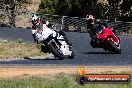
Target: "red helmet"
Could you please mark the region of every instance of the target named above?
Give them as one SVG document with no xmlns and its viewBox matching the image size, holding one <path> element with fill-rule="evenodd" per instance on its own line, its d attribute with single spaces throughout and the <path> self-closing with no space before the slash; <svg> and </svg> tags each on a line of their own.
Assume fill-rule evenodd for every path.
<svg viewBox="0 0 132 88">
<path fill-rule="evenodd" d="M 87 15 L 86 18 L 87 20 L 92 19 L 90 20 L 94 20 L 94 19 L 93 15 Z"/>
<path fill-rule="evenodd" d="M 94 19 L 93 15 L 88 15 L 87 14 L 86 19 L 90 24 L 94 24 Z"/>
</svg>

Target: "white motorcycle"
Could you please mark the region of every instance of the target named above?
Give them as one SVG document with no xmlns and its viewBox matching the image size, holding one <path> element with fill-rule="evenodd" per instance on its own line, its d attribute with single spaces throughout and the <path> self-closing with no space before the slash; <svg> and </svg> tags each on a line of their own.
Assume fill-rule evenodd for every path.
<svg viewBox="0 0 132 88">
<path fill-rule="evenodd" d="M 54 30 L 50 28 L 48 28 L 46 24 L 43 24 L 41 28 L 37 30 L 32 30 L 32 34 L 34 34 L 37 41 L 37 42 L 42 44 L 42 48 L 41 46 L 42 49 L 44 45 L 50 54 L 51 52 L 54 56 L 59 58 L 60 59 L 68 58 L 70 59 L 74 58 L 75 55 L 72 49 L 71 50 L 72 46 L 69 45 L 66 41 L 63 35 L 62 35 L 58 32 L 57 32 Z"/>
</svg>

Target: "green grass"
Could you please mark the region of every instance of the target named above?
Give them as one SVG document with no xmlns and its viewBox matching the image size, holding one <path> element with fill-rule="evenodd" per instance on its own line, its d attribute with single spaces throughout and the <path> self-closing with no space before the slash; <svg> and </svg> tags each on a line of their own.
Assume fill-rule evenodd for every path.
<svg viewBox="0 0 132 88">
<path fill-rule="evenodd" d="M 0 41 L 0 59 L 5 59 L 14 58 L 25 57 L 29 57 L 45 55 L 42 51 L 41 53 L 40 45 L 34 44 L 27 42 L 26 42 L 21 39 L 19 39 L 15 41 Z"/>
<path fill-rule="evenodd" d="M 63 73 L 59 73 L 61 74 L 58 74 L 55 76 L 54 77 L 52 80 L 50 76 L 49 78 L 51 79 L 48 79 L 48 77 L 44 78 L 36 77 L 20 78 L 10 79 L 1 79 L 0 82 L 0 88 L 130 88 L 132 87 L 132 83 L 128 84 L 98 84 L 100 83 L 96 84 L 91 84 L 79 85 L 76 80 L 76 76 L 74 75 L 67 75 Z"/>
</svg>

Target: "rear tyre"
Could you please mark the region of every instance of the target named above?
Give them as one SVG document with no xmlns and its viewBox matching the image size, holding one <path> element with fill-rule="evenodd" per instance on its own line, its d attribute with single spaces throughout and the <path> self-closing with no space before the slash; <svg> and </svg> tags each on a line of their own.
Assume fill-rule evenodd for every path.
<svg viewBox="0 0 132 88">
<path fill-rule="evenodd" d="M 55 43 L 53 46 L 53 43 L 50 43 L 49 46 L 50 51 L 54 56 L 59 58 L 60 60 L 64 59 L 64 56 L 62 52 L 61 54 L 59 50 L 55 45 Z"/>
<path fill-rule="evenodd" d="M 121 54 L 120 44 L 119 46 L 118 46 L 114 44 L 110 39 L 108 42 L 108 43 L 111 51 L 117 54 Z"/>
</svg>

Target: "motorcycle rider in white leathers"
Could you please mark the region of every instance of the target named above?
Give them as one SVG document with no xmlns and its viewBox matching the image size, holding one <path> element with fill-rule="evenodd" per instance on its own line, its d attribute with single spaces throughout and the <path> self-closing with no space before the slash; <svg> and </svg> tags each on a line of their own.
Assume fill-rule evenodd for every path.
<svg viewBox="0 0 132 88">
<path fill-rule="evenodd" d="M 38 31 L 37 30 L 40 30 L 41 29 L 43 24 L 46 24 L 47 27 L 52 27 L 53 25 L 48 22 L 50 21 L 48 21 L 44 18 L 40 18 L 42 17 L 35 15 L 37 14 L 33 14 L 32 19 L 33 28 L 36 30 L 33 30 L 32 31 L 32 35 L 34 39 L 34 41 L 38 43 L 38 40 L 36 38 L 36 34 L 34 34 Z M 59 31 L 59 34 L 64 36 L 64 38 L 69 45 L 71 46 L 74 45 L 70 42 L 69 41 L 67 37 L 63 31 Z M 55 30 L 54 29 L 54 31 L 55 31 Z"/>
</svg>

